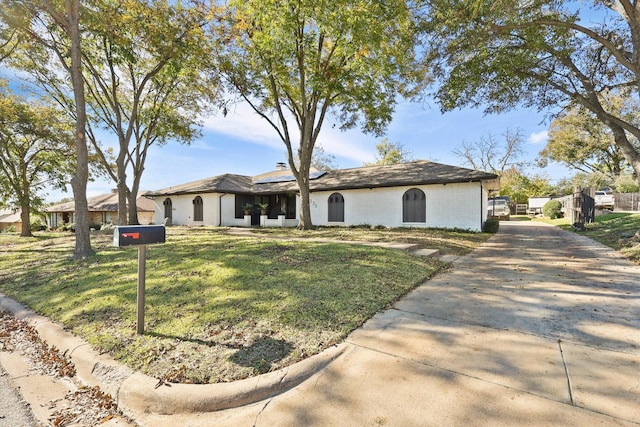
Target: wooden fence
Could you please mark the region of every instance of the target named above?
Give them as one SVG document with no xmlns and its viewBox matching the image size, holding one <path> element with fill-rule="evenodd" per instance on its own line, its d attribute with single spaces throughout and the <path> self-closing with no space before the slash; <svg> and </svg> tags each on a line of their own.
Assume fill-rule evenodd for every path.
<svg viewBox="0 0 640 427">
<path fill-rule="evenodd" d="M 593 222 L 595 217 L 595 200 L 589 195 L 587 191 L 577 191 L 570 195 L 555 199 L 562 203 L 565 218 L 570 218 L 572 223 L 581 226 L 587 223 Z"/>
<path fill-rule="evenodd" d="M 636 193 L 618 193 L 614 194 L 615 198 L 614 211 L 640 211 L 640 192 Z"/>
</svg>

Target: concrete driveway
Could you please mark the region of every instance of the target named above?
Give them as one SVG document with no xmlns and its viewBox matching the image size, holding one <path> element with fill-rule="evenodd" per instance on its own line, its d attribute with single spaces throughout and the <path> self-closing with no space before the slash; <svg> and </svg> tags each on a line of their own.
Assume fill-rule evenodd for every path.
<svg viewBox="0 0 640 427">
<path fill-rule="evenodd" d="M 640 417 L 640 268 L 618 256 L 615 252 L 584 237 L 539 223 L 502 222 L 500 232 L 479 249 L 455 261 L 451 269 L 426 282 L 390 309 L 380 313 L 347 339 L 345 355 L 294 389 L 257 404 L 212 414 L 183 417 L 180 425 L 287 426 L 328 426 L 559 425 L 639 425 Z M 174 417 L 149 416 L 142 420 L 145 425 L 169 425 Z"/>
</svg>

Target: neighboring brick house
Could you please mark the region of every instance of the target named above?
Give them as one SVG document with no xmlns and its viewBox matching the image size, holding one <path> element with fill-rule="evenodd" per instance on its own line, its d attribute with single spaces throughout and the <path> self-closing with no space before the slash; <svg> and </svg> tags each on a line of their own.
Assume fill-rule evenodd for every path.
<svg viewBox="0 0 640 427">
<path fill-rule="evenodd" d="M 404 227 L 455 228 L 480 231 L 487 217 L 488 190 L 497 190 L 497 175 L 489 173 L 426 161 L 417 161 L 400 164 L 315 172 L 310 175 L 311 220 L 314 225 L 327 226 L 353 226 L 367 224 L 371 226 Z M 299 220 L 300 200 L 296 181 L 284 164 L 279 164 L 277 170 L 253 177 L 241 175 L 227 174 L 146 193 L 155 201 L 155 223 L 167 222 L 177 225 L 248 226 L 296 226 Z M 261 215 L 259 204 L 268 204 L 266 215 Z M 248 203 L 252 208 L 250 214 L 245 216 L 245 207 Z"/>
<path fill-rule="evenodd" d="M 118 224 L 118 195 L 116 190 L 110 193 L 88 198 L 87 200 L 89 208 L 89 222 L 91 227 L 97 227 L 103 224 L 109 223 Z M 65 203 L 55 205 L 45 208 L 45 212 L 47 217 L 47 225 L 52 228 L 57 228 L 67 224 L 75 222 L 75 205 L 73 200 Z M 137 200 L 138 219 L 141 225 L 154 224 L 154 212 L 155 206 L 154 202 L 145 196 L 145 193 L 139 193 Z"/>
<path fill-rule="evenodd" d="M 22 225 L 21 214 L 21 210 L 19 209 L 15 211 L 12 209 L 0 209 L 0 231 L 4 231 L 8 229 L 12 229 L 16 231 L 20 231 Z"/>
</svg>

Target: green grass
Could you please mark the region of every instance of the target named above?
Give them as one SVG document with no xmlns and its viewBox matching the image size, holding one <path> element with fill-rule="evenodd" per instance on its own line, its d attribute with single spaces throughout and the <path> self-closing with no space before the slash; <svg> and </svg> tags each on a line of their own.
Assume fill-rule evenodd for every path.
<svg viewBox="0 0 640 427">
<path fill-rule="evenodd" d="M 612 213 L 606 215 L 596 216 L 595 222 L 586 225 L 586 229 L 583 233 L 587 236 L 620 252 L 625 256 L 637 263 L 640 264 L 640 241 L 635 237 L 635 233 L 640 230 L 640 214 L 622 213 Z"/>
<path fill-rule="evenodd" d="M 553 225 L 564 227 L 572 228 L 571 226 L 571 222 L 570 218 L 560 218 L 552 219 L 545 217 L 540 216 L 542 217 L 536 217 L 532 219 L 532 221 L 537 222 L 542 222 Z"/>
<path fill-rule="evenodd" d="M 91 237 L 96 254 L 83 262 L 71 261 L 74 239 L 69 234 L 39 233 L 34 238 L 21 238 L 11 234 L 0 234 L 0 291 L 60 323 L 85 339 L 97 349 L 108 353 L 132 368 L 169 381 L 204 383 L 233 381 L 279 368 L 301 360 L 341 341 L 353 330 L 445 266 L 437 260 L 420 258 L 401 251 L 364 246 L 291 239 L 306 236 L 351 240 L 416 242 L 420 247 L 441 248 L 443 253 L 465 254 L 488 238 L 487 234 L 425 230 L 396 230 L 328 229 L 302 233 L 291 230 L 269 230 L 267 238 L 230 236 L 224 228 L 190 228 L 172 227 L 167 229 L 167 244 L 148 246 L 147 255 L 145 335 L 135 335 L 137 262 L 137 248 L 112 248 L 112 235 L 96 233 Z"/>
<path fill-rule="evenodd" d="M 640 214 L 622 213 L 613 213 L 609 214 L 596 216 L 595 222 L 586 224 L 584 232 L 575 230 L 569 218 L 561 218 L 553 220 L 546 218 L 535 218 L 534 221 L 539 221 L 558 226 L 569 231 L 577 232 L 614 249 L 633 261 L 640 264 L 640 241 L 635 237 L 635 233 L 640 229 Z"/>
</svg>

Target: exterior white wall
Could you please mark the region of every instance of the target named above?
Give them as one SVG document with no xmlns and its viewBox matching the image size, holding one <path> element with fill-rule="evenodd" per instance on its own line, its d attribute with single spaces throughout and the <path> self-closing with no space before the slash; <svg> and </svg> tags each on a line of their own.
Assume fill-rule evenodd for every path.
<svg viewBox="0 0 640 427">
<path fill-rule="evenodd" d="M 479 182 L 457 183 L 366 189 L 343 190 L 338 192 L 343 195 L 345 202 L 344 222 L 328 222 L 328 197 L 336 191 L 324 191 L 311 193 L 310 197 L 312 224 L 323 226 L 354 226 L 366 224 L 373 226 L 405 227 L 455 228 L 480 231 L 487 217 L 487 192 Z M 248 226 L 244 218 L 235 218 L 235 194 L 212 193 L 199 195 L 203 200 L 203 222 L 193 222 L 193 200 L 198 194 L 171 196 L 173 211 L 172 225 Z M 426 195 L 426 223 L 406 223 L 402 221 L 402 199 L 405 192 L 412 188 L 420 188 Z M 164 197 L 155 198 L 155 224 L 164 224 Z M 296 197 L 296 219 L 287 219 L 283 224 L 287 227 L 296 227 L 299 221 L 300 198 Z M 283 226 L 282 221 L 277 219 L 263 219 L 264 226 L 273 227 Z M 220 212 L 223 218 L 220 222 Z"/>
<path fill-rule="evenodd" d="M 314 225 L 334 226 L 351 226 L 367 224 L 373 226 L 404 227 L 456 228 L 480 231 L 486 215 L 486 207 L 484 202 L 486 195 L 482 188 L 481 182 L 412 186 L 337 191 L 343 195 L 345 201 L 344 222 L 328 222 L 328 198 L 334 191 L 315 192 L 311 194 L 311 209 L 312 221 Z M 402 197 L 406 191 L 412 188 L 420 188 L 426 195 L 426 223 L 406 223 L 402 221 Z"/>
<path fill-rule="evenodd" d="M 169 197 L 172 202 L 172 219 L 171 224 L 176 225 L 198 226 L 199 225 L 219 225 L 219 205 L 219 197 L 223 194 L 215 193 L 205 193 L 201 194 L 177 195 Z M 163 224 L 165 219 L 164 214 L 164 201 L 168 197 L 158 197 L 154 198 L 155 210 L 155 224 Z M 193 218 L 194 210 L 193 200 L 198 196 L 202 197 L 203 203 L 203 221 L 196 222 Z"/>
</svg>

